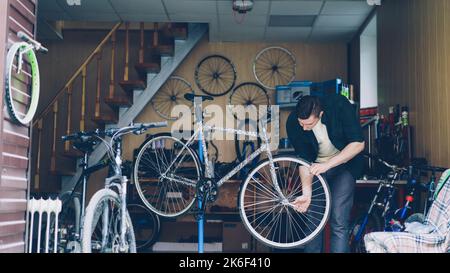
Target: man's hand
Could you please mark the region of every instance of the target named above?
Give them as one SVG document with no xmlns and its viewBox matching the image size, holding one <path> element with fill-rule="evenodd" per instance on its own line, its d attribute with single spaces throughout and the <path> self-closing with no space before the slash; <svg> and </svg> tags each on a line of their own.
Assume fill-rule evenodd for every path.
<svg viewBox="0 0 450 273">
<path fill-rule="evenodd" d="M 309 170 L 311 174 L 316 175 L 316 176 L 324 173 L 328 171 L 331 167 L 328 163 L 314 163 L 316 164 L 312 164 Z"/>
<path fill-rule="evenodd" d="M 310 205 L 311 201 L 311 196 L 309 195 L 304 195 L 297 197 L 295 201 L 291 203 L 295 206 L 295 210 L 296 210 L 301 213 L 305 213 L 308 209 Z"/>
</svg>

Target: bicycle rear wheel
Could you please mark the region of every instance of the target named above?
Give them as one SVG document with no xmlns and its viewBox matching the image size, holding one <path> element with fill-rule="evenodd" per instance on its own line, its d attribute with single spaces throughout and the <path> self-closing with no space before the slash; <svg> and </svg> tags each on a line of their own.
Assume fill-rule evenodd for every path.
<svg viewBox="0 0 450 273">
<path fill-rule="evenodd" d="M 83 253 L 99 252 L 104 253 L 117 253 L 121 252 L 120 247 L 120 235 L 122 216 L 120 211 L 121 205 L 120 199 L 117 193 L 109 189 L 103 189 L 95 193 L 86 209 L 84 221 L 84 227 L 82 237 L 82 249 Z M 125 242 L 125 248 L 123 252 L 136 253 L 136 248 L 135 237 L 131 220 L 128 211 L 125 216 L 126 225 Z M 105 221 L 106 217 L 107 216 L 107 221 Z"/>
<path fill-rule="evenodd" d="M 164 217 L 175 217 L 187 212 L 195 202 L 196 184 L 200 180 L 201 172 L 201 167 L 194 152 L 180 140 L 167 134 L 154 135 L 155 136 L 144 143 L 140 149 L 135 161 L 133 175 L 136 188 L 139 195 L 145 206 L 157 214 Z"/>
<path fill-rule="evenodd" d="M 270 161 L 266 160 L 259 164 L 248 176 L 242 186 L 239 198 L 239 210 L 244 224 L 248 231 L 257 239 L 261 242 L 271 247 L 287 249 L 301 246 L 309 242 L 317 236 L 324 227 L 328 219 L 330 211 L 331 199 L 329 188 L 325 180 L 321 175 L 314 177 L 312 184 L 312 194 L 311 205 L 306 213 L 301 213 L 295 210 L 287 203 L 283 202 L 284 197 L 280 197 L 276 189 L 270 173 Z M 299 173 L 299 167 L 304 166 L 309 167 L 309 164 L 303 160 L 291 157 L 279 157 L 273 159 L 279 188 L 288 202 L 293 202 L 302 192 L 302 185 Z"/>
<path fill-rule="evenodd" d="M 151 211 L 146 207 L 140 204 L 128 204 L 127 209 L 130 215 L 136 240 L 136 245 L 137 251 L 147 249 L 153 245 L 157 240 L 159 236 L 160 230 L 160 221 L 159 217 L 155 213 Z"/>
</svg>

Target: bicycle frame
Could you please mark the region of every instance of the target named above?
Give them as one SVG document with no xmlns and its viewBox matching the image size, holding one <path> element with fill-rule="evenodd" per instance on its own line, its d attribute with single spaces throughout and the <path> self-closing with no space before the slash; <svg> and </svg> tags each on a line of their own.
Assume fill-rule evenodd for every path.
<svg viewBox="0 0 450 273">
<path fill-rule="evenodd" d="M 217 182 L 217 186 L 219 187 L 247 165 L 255 158 L 259 155 L 265 152 L 270 162 L 270 171 L 272 180 L 275 188 L 280 197 L 286 200 L 279 187 L 276 175 L 276 169 L 274 165 L 272 153 L 270 149 L 269 140 L 266 128 L 260 119 L 259 123 L 262 133 L 240 130 L 235 129 L 204 125 L 203 121 L 202 100 L 198 98 L 194 98 L 195 124 L 197 128 L 192 136 L 186 142 L 184 147 L 180 150 L 178 154 L 162 175 L 161 177 L 172 181 L 181 182 L 192 186 L 196 185 L 197 181 L 181 177 L 173 177 L 167 175 L 172 166 L 176 161 L 185 149 L 195 142 L 195 141 L 200 135 L 204 136 L 208 133 L 217 132 L 215 131 L 222 132 L 253 137 L 260 137 L 262 141 L 261 147 L 255 151 L 246 158 Z M 209 160 L 206 142 L 206 137 L 200 137 L 203 156 L 203 160 L 205 167 L 205 172 L 204 177 L 209 178 L 213 178 L 213 167 Z"/>
</svg>

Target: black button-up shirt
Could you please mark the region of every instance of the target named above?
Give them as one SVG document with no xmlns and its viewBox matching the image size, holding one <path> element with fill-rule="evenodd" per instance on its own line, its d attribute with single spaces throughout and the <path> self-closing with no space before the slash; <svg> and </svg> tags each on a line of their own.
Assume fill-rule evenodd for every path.
<svg viewBox="0 0 450 273">
<path fill-rule="evenodd" d="M 357 115 L 355 107 L 343 96 L 335 94 L 331 94 L 320 98 L 323 110 L 322 122 L 327 128 L 328 135 L 332 144 L 341 151 L 349 144 L 353 142 L 364 142 L 364 138 Z M 310 162 L 314 162 L 317 159 L 319 148 L 318 142 L 313 131 L 305 131 L 299 124 L 295 109 L 289 116 L 286 125 L 288 137 L 294 148 L 298 156 Z M 345 164 L 347 170 L 357 179 L 362 175 L 364 161 L 361 153 Z"/>
</svg>

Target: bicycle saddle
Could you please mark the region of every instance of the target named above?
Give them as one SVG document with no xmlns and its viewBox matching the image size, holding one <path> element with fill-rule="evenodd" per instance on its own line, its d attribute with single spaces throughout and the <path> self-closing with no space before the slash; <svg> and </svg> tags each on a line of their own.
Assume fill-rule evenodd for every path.
<svg viewBox="0 0 450 273">
<path fill-rule="evenodd" d="M 197 95 L 190 93 L 188 93 L 184 95 L 184 97 L 185 99 L 190 101 L 193 102 L 195 98 L 200 98 L 203 100 L 201 101 L 211 100 L 211 101 L 215 99 L 211 96 L 201 95 Z"/>
<path fill-rule="evenodd" d="M 84 153 L 90 153 L 94 150 L 94 146 L 97 145 L 98 142 L 95 140 L 90 139 L 92 140 L 82 141 L 77 141 L 73 143 L 73 147 L 78 150 Z"/>
</svg>

